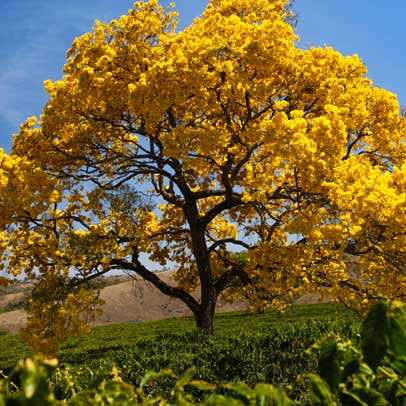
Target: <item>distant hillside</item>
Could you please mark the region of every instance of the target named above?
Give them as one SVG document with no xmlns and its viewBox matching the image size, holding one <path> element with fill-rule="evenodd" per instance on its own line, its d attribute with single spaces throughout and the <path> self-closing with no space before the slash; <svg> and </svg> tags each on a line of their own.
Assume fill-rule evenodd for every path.
<svg viewBox="0 0 406 406">
<path fill-rule="evenodd" d="M 150 283 L 140 278 L 135 280 L 125 275 L 118 275 L 105 278 L 101 281 L 102 288 L 101 297 L 105 302 L 102 315 L 98 316 L 93 325 L 101 325 L 125 322 L 138 322 L 163 319 L 182 316 L 191 315 L 190 310 L 179 300 L 173 299 L 163 294 Z M 5 330 L 14 334 L 26 323 L 26 313 L 22 309 L 24 300 L 32 285 L 19 283 L 16 287 L 7 288 L 14 293 L 0 294 L 0 331 Z M 223 300 L 219 300 L 217 306 L 217 312 L 224 312 L 248 309 L 248 304 L 243 302 L 227 303 Z M 308 304 L 317 303 L 319 298 L 318 294 L 309 293 L 297 299 L 294 304 Z M 176 283 L 173 279 L 171 271 L 158 273 L 161 279 L 175 287 Z M 329 301 L 326 297 L 324 302 Z"/>
<path fill-rule="evenodd" d="M 105 302 L 103 309 L 103 314 L 97 318 L 94 324 L 99 325 L 123 322 L 138 322 L 150 320 L 156 320 L 187 315 L 191 315 L 190 311 L 180 300 L 172 299 L 163 294 L 150 283 L 143 280 L 134 280 L 126 276 L 114 276 L 103 281 L 106 285 L 101 292 L 101 297 Z M 0 330 L 5 330 L 12 333 L 16 333 L 26 323 L 26 313 L 21 309 L 0 313 Z M 22 299 L 25 294 L 21 291 L 16 293 L 6 294 L 0 297 L 0 310 Z M 217 307 L 218 312 L 229 311 L 246 309 L 247 305 L 243 303 L 228 304 L 220 300 Z M 171 272 L 162 272 L 159 276 L 168 283 L 175 285 Z"/>
</svg>

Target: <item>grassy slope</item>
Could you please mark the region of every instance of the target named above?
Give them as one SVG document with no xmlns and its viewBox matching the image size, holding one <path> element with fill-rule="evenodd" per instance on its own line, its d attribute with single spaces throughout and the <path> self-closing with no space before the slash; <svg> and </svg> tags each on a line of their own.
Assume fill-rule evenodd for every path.
<svg viewBox="0 0 406 406">
<path fill-rule="evenodd" d="M 215 336 L 209 338 L 203 335 L 194 328 L 194 321 L 190 318 L 176 318 L 152 322 L 118 324 L 95 327 L 92 336 L 83 337 L 79 340 L 70 340 L 62 345 L 58 356 L 61 367 L 69 369 L 73 382 L 73 387 L 78 391 L 85 389 L 98 373 L 109 374 L 114 364 L 118 368 L 124 381 L 138 386 L 142 377 L 149 370 L 157 371 L 166 368 L 172 369 L 178 376 L 191 367 L 195 367 L 195 378 L 217 383 L 235 381 L 243 381 L 249 384 L 268 382 L 285 388 L 293 387 L 290 396 L 300 404 L 305 405 L 309 404 L 309 393 L 305 384 L 296 382 L 296 378 L 301 374 L 317 371 L 317 357 L 307 355 L 306 349 L 323 335 L 333 332 L 357 341 L 359 336 L 360 321 L 353 313 L 342 307 L 329 304 L 294 306 L 282 315 L 272 311 L 261 314 L 250 314 L 246 312 L 219 313 L 215 318 Z M 19 342 L 17 336 L 8 335 L 0 336 L 0 371 L 9 372 L 18 359 L 29 355 L 27 348 Z M 174 383 L 169 379 L 162 379 L 147 388 L 152 393 L 168 396 Z M 72 385 L 63 382 L 58 386 L 61 392 L 59 396 L 65 397 L 63 388 Z"/>
<path fill-rule="evenodd" d="M 219 314 L 215 316 L 215 339 L 230 338 L 243 334 L 275 334 L 275 332 L 283 332 L 287 335 L 300 334 L 301 329 L 306 336 L 305 328 L 317 325 L 317 329 L 327 332 L 330 327 L 334 330 L 345 330 L 345 326 L 354 322 L 354 317 L 353 313 L 342 307 L 330 304 L 312 305 L 294 306 L 283 314 L 271 311 L 260 314 L 252 314 L 245 312 L 234 312 Z M 59 360 L 80 364 L 80 360 L 84 361 L 90 357 L 94 358 L 101 357 L 109 351 L 134 347 L 141 342 L 162 340 L 169 336 L 175 341 L 177 336 L 194 334 L 194 319 L 183 317 L 151 322 L 137 323 L 126 323 L 95 327 L 91 336 L 85 336 L 78 340 L 72 339 L 62 345 L 58 356 Z M 30 354 L 27 347 L 19 341 L 18 336 L 10 335 L 0 335 L 0 369 L 7 369 L 14 365 L 17 360 Z"/>
</svg>

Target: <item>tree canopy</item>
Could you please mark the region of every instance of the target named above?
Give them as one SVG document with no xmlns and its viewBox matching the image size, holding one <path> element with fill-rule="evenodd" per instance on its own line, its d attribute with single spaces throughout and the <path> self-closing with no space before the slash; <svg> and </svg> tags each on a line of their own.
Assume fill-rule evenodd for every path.
<svg viewBox="0 0 406 406">
<path fill-rule="evenodd" d="M 0 183 L 2 267 L 13 275 L 23 273 L 37 282 L 28 308 L 30 316 L 25 333 L 35 349 L 52 349 L 56 342 L 86 329 L 83 314 L 93 314 L 98 305 L 97 293 L 86 289 L 86 281 L 117 268 L 143 277 L 166 294 L 184 301 L 194 314 L 198 326 L 212 334 L 212 320 L 218 295 L 223 293 L 231 298 L 248 297 L 255 309 L 269 305 L 282 306 L 304 291 L 322 291 L 342 301 L 359 303 L 384 296 L 403 298 L 406 289 L 404 264 L 406 180 L 405 151 L 405 121 L 400 114 L 396 95 L 373 85 L 359 56 L 344 56 L 331 48 L 299 48 L 286 0 L 211 0 L 203 15 L 182 31 L 176 31 L 176 13 L 162 8 L 156 0 L 136 2 L 128 14 L 108 23 L 96 22 L 93 31 L 75 39 L 68 53 L 62 80 L 44 83 L 50 98 L 38 120 L 32 116 L 22 125 L 10 155 L 1 155 Z M 174 268 L 178 287 L 166 285 L 154 271 L 160 268 Z M 347 272 L 348 254 L 357 265 L 357 274 Z M 190 294 L 198 286 L 201 292 L 198 298 Z"/>
</svg>

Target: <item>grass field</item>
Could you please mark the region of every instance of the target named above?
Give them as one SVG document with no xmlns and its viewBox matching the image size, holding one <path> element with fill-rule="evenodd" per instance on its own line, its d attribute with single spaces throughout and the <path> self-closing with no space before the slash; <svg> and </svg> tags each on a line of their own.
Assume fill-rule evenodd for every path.
<svg viewBox="0 0 406 406">
<path fill-rule="evenodd" d="M 218 315 L 215 319 L 216 336 L 208 337 L 194 328 L 192 319 L 184 318 L 145 323 L 127 323 L 94 328 L 92 335 L 64 343 L 58 355 L 59 364 L 39 359 L 20 361 L 16 370 L 10 371 L 14 359 L 29 355 L 27 349 L 13 335 L 0 336 L 0 351 L 2 362 L 0 389 L 0 404 L 5 397 L 17 404 L 83 405 L 112 403 L 115 398 L 120 404 L 205 405 L 209 406 L 228 405 L 243 406 L 265 404 L 312 406 L 337 404 L 350 405 L 405 405 L 405 330 L 406 310 L 397 303 L 382 302 L 372 307 L 366 319 L 362 321 L 356 314 L 342 307 L 333 305 L 294 306 L 282 315 L 272 311 L 261 314 L 238 312 Z M 32 389 L 36 394 L 35 402 L 31 403 Z M 316 345 L 307 351 L 315 341 Z"/>
<path fill-rule="evenodd" d="M 114 364 L 119 368 L 125 381 L 136 384 L 147 370 L 159 370 L 163 368 L 172 368 L 177 374 L 195 365 L 197 377 L 213 382 L 244 381 L 248 383 L 269 382 L 278 385 L 286 385 L 295 380 L 297 375 L 316 370 L 316 360 L 305 353 L 306 349 L 320 337 L 331 332 L 357 340 L 361 321 L 350 311 L 340 306 L 329 304 L 315 305 L 295 306 L 282 314 L 272 311 L 261 314 L 252 314 L 245 312 L 222 313 L 215 317 L 215 336 L 208 338 L 204 336 L 194 328 L 194 320 L 190 318 L 177 318 L 153 322 L 116 324 L 106 326 L 94 327 L 92 336 L 85 336 L 78 340 L 72 339 L 62 345 L 58 357 L 61 364 L 68 365 L 77 377 L 78 390 L 84 388 L 95 372 L 109 371 Z M 17 336 L 0 335 L 0 370 L 7 372 L 16 364 L 17 360 L 30 355 L 27 347 L 19 341 Z M 165 391 L 165 383 L 160 390 Z"/>
<path fill-rule="evenodd" d="M 330 304 L 294 306 L 282 314 L 272 310 L 259 315 L 241 311 L 217 314 L 214 321 L 215 333 L 214 337 L 207 337 L 195 328 L 193 319 L 184 317 L 151 322 L 115 324 L 93 328 L 92 335 L 70 340 L 62 344 L 58 356 L 60 366 L 74 378 L 73 386 L 77 392 L 87 388 L 96 375 L 109 373 L 113 366 L 117 366 L 124 381 L 136 385 L 147 371 L 157 371 L 170 367 L 177 375 L 194 366 L 196 378 L 215 383 L 241 381 L 251 384 L 266 382 L 285 388 L 294 387 L 289 395 L 301 404 L 309 404 L 309 389 L 296 381 L 297 376 L 317 370 L 317 359 L 305 351 L 322 336 L 333 333 L 358 341 L 361 321 L 353 312 L 341 306 Z M 0 370 L 7 375 L 19 359 L 29 356 L 28 348 L 14 335 L 0 335 Z M 150 388 L 151 393 L 167 396 L 173 386 L 173 380 L 163 379 Z M 62 399 L 66 395 L 63 389 L 60 395 Z M 66 383 L 56 387 L 67 387 Z"/>
</svg>

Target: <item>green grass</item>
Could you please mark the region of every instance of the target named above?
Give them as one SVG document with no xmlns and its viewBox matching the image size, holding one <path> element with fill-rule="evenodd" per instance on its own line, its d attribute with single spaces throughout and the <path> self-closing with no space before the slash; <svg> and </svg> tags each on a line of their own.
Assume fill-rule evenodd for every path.
<svg viewBox="0 0 406 406">
<path fill-rule="evenodd" d="M 348 324 L 348 332 L 352 331 L 357 323 L 352 312 L 340 306 L 329 304 L 321 304 L 318 305 L 294 306 L 282 314 L 275 311 L 269 311 L 262 314 L 254 314 L 246 312 L 236 312 L 217 314 L 214 321 L 215 340 L 228 339 L 245 334 L 284 334 L 289 337 L 293 334 L 301 335 L 301 330 L 305 336 L 310 334 L 309 327 L 325 333 L 330 329 L 344 332 Z M 185 335 L 189 338 L 196 334 L 194 320 L 183 317 L 151 322 L 135 323 L 126 323 L 95 327 L 91 336 L 85 336 L 80 339 L 71 339 L 62 345 L 58 357 L 62 362 L 70 362 L 78 365 L 83 361 L 88 359 L 103 358 L 108 352 L 133 348 L 140 346 L 144 342 L 167 341 L 169 337 L 173 341 Z M 0 340 L 0 369 L 7 369 L 14 365 L 17 360 L 30 354 L 27 347 L 19 341 L 18 336 L 8 335 L 1 335 Z"/>
<path fill-rule="evenodd" d="M 354 318 L 354 313 L 341 306 L 330 304 L 293 306 L 284 313 L 270 311 L 260 314 L 245 312 L 237 312 L 221 313 L 216 315 L 214 321 L 215 336 L 231 336 L 246 332 L 263 332 L 272 327 L 279 326 L 287 329 L 292 322 L 309 322 L 313 320 L 328 321 Z M 74 346 L 78 349 L 98 346 L 103 342 L 105 348 L 117 345 L 129 345 L 134 344 L 141 339 L 157 337 L 164 334 L 179 334 L 189 332 L 195 328 L 194 318 L 189 317 L 181 317 L 151 322 L 133 323 L 123 323 L 97 327 L 93 328 L 93 335 L 84 337 L 80 340 L 71 340 L 66 344 L 62 346 L 61 355 L 63 355 L 65 349 Z"/>
<path fill-rule="evenodd" d="M 121 375 L 126 382 L 138 385 L 142 376 L 149 370 L 157 371 L 165 368 L 169 368 L 180 374 L 190 367 L 196 367 L 196 378 L 216 383 L 235 381 L 243 381 L 249 384 L 260 382 L 268 382 L 278 386 L 286 387 L 294 383 L 298 375 L 309 372 L 315 372 L 317 367 L 316 358 L 307 354 L 306 349 L 322 336 L 332 332 L 351 339 L 357 342 L 361 323 L 354 313 L 341 306 L 329 304 L 316 305 L 294 306 L 282 314 L 275 311 L 269 311 L 262 314 L 253 314 L 246 312 L 236 312 L 217 314 L 214 320 L 215 335 L 209 338 L 196 329 L 193 318 L 175 318 L 152 322 L 115 324 L 93 328 L 93 334 L 79 339 L 71 339 L 62 345 L 58 355 L 61 367 L 68 367 L 75 377 L 75 388 L 79 391 L 85 389 L 97 373 L 108 373 L 114 364 L 121 371 Z M 18 360 L 29 355 L 27 347 L 19 341 L 17 336 L 9 335 L 0 336 L 0 370 L 8 373 Z M 150 390 L 155 393 L 167 395 L 174 384 L 165 379 Z M 308 394 L 305 387 L 294 384 L 295 392 L 290 395 L 304 404 Z"/>
</svg>

